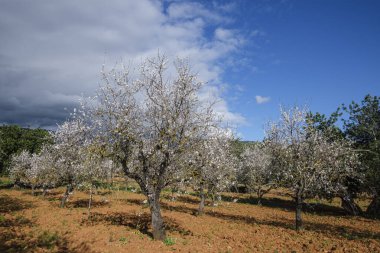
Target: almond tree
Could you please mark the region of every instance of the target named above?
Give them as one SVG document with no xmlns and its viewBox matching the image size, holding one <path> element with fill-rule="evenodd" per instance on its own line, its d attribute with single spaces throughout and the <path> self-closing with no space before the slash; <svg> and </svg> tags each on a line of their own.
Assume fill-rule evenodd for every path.
<svg viewBox="0 0 380 253">
<path fill-rule="evenodd" d="M 32 154 L 25 150 L 19 154 L 13 156 L 11 160 L 10 173 L 10 177 L 14 180 L 16 184 L 21 183 L 24 185 L 30 186 L 32 189 L 32 193 L 34 196 L 36 187 L 42 187 L 44 196 L 48 187 L 49 188 L 56 186 L 59 180 L 56 170 L 54 166 L 54 157 L 52 154 L 50 145 L 44 145 L 39 153 L 40 154 Z"/>
<path fill-rule="evenodd" d="M 241 155 L 241 161 L 239 171 L 239 177 L 242 183 L 248 188 L 250 192 L 253 191 L 257 193 L 258 199 L 258 205 L 261 205 L 262 196 L 267 193 L 276 186 L 277 178 L 276 172 L 274 170 L 276 166 L 272 166 L 272 159 L 268 149 L 264 143 L 258 143 L 258 144 L 247 146 Z"/>
<path fill-rule="evenodd" d="M 79 176 L 84 168 L 84 160 L 85 158 L 83 148 L 86 143 L 87 128 L 85 123 L 82 118 L 77 116 L 75 111 L 71 119 L 60 125 L 54 135 L 54 139 L 55 143 L 53 147 L 55 156 L 55 164 L 56 170 L 61 182 L 61 184 L 66 185 L 66 190 L 62 198 L 60 207 L 64 207 L 69 196 L 79 182 Z"/>
<path fill-rule="evenodd" d="M 302 229 L 302 218 L 301 216 L 302 204 L 305 199 L 313 197 L 322 192 L 328 194 L 340 192 L 345 188 L 344 180 L 356 172 L 355 167 L 359 165 L 358 158 L 352 149 L 350 144 L 344 140 L 338 141 L 331 141 L 319 131 L 314 128 L 308 128 L 306 121 L 307 110 L 296 107 L 289 110 L 285 110 L 281 109 L 281 118 L 279 122 L 271 124 L 267 132 L 266 141 L 271 150 L 274 166 L 278 166 L 278 171 L 281 171 L 281 185 L 290 189 L 296 204 L 296 230 Z"/>
<path fill-rule="evenodd" d="M 60 182 L 60 180 L 55 163 L 55 156 L 53 152 L 53 146 L 51 145 L 44 145 L 41 150 L 41 151 L 36 158 L 36 162 L 35 166 L 38 171 L 38 182 L 40 187 L 42 187 L 43 191 L 43 196 L 45 196 L 48 188 L 52 188 L 58 186 Z"/>
<path fill-rule="evenodd" d="M 38 166 L 36 166 L 36 155 L 32 154 L 25 150 L 23 150 L 20 154 L 12 156 L 11 160 L 10 173 L 10 177 L 16 184 L 19 183 L 32 187 L 32 193 L 34 196 L 34 190 L 37 184 L 38 176 Z"/>
<path fill-rule="evenodd" d="M 200 202 L 198 210 L 198 215 L 204 214 L 205 200 L 206 195 L 205 190 L 207 189 L 209 195 L 212 199 L 213 205 L 215 200 L 215 195 L 219 192 L 228 188 L 235 183 L 235 177 L 236 173 L 235 168 L 237 163 L 234 155 L 232 155 L 231 148 L 232 135 L 228 129 L 214 129 L 211 135 L 199 142 L 198 146 L 190 161 L 190 166 L 189 174 L 191 175 L 190 180 L 191 184 L 199 190 Z"/>
<path fill-rule="evenodd" d="M 93 197 L 94 189 L 96 190 L 96 182 L 101 180 L 105 180 L 115 169 L 112 161 L 104 157 L 104 153 L 101 147 L 98 146 L 97 143 L 92 143 L 88 140 L 85 145 L 81 147 L 82 161 L 80 169 L 77 173 L 76 177 L 78 182 L 82 185 L 87 187 L 89 191 L 88 214 L 88 218 L 92 217 L 91 216 L 91 209 Z"/>
<path fill-rule="evenodd" d="M 210 106 L 205 106 L 197 99 L 201 84 L 184 61 L 177 60 L 174 65 L 176 74 L 168 75 L 168 65 L 165 57 L 159 55 L 155 58 L 149 59 L 142 65 L 138 74 L 134 74 L 124 67 L 120 70 L 103 71 L 103 84 L 100 89 L 97 99 L 88 110 L 91 116 L 91 129 L 113 155 L 113 159 L 121 164 L 125 175 L 135 180 L 139 185 L 143 193 L 147 197 L 151 213 L 154 240 L 165 240 L 165 228 L 161 214 L 159 201 L 161 190 L 177 181 L 181 169 L 180 162 L 193 151 L 198 141 L 205 137 L 212 123 L 213 115 Z"/>
</svg>

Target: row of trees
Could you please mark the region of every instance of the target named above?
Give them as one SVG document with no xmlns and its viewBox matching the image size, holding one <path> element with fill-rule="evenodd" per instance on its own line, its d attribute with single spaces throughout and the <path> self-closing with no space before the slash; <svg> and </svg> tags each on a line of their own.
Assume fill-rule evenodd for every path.
<svg viewBox="0 0 380 253">
<path fill-rule="evenodd" d="M 2 125 L 0 128 L 0 174 L 5 174 L 10 165 L 11 155 L 18 154 L 25 149 L 31 153 L 39 153 L 43 145 L 43 144 L 51 142 L 50 134 L 47 130 L 41 129 L 34 129 L 22 128 L 18 126 L 14 125 Z"/>
<path fill-rule="evenodd" d="M 296 204 L 296 229 L 302 226 L 301 211 L 302 203 L 305 199 L 317 196 L 327 198 L 338 196 L 352 196 L 348 182 L 355 180 L 362 182 L 360 157 L 354 142 L 349 138 L 333 138 L 331 133 L 335 131 L 334 124 L 326 124 L 303 108 L 281 109 L 281 120 L 268 125 L 265 141 L 238 150 L 231 130 L 224 126 L 213 110 L 213 102 L 200 100 L 199 96 L 202 86 L 185 61 L 177 60 L 172 68 L 168 68 L 167 59 L 159 55 L 143 63 L 138 75 L 123 67 L 109 71 L 103 70 L 103 84 L 94 98 L 82 101 L 80 109 L 74 111 L 70 119 L 59 127 L 54 134 L 54 143 L 43 148 L 39 156 L 24 152 L 14 157 L 11 175 L 17 180 L 30 184 L 34 190 L 37 185 L 44 188 L 65 184 L 67 189 L 62 201 L 62 206 L 75 186 L 88 184 L 91 197 L 94 181 L 108 179 L 118 171 L 137 182 L 142 192 L 147 198 L 151 213 L 153 237 L 159 240 L 165 239 L 165 229 L 160 209 L 160 197 L 163 189 L 169 187 L 192 187 L 199 192 L 200 202 L 198 213 L 204 213 L 206 191 L 213 199 L 216 193 L 243 184 L 258 194 L 259 199 L 272 188 L 281 186 L 290 189 Z M 170 77 L 175 71 L 176 75 L 174 79 Z"/>
</svg>

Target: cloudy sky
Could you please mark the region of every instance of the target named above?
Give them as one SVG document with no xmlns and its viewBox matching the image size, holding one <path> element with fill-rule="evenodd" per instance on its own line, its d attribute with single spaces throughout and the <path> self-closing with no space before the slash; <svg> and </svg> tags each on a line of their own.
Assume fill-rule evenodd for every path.
<svg viewBox="0 0 380 253">
<path fill-rule="evenodd" d="M 279 105 L 308 104 L 312 110 L 329 114 L 341 104 L 353 100 L 360 101 L 365 94 L 380 95 L 380 1 L 321 0 L 317 1 L 291 0 L 186 1 L 122 0 L 103 1 L 93 0 L 67 0 L 63 1 L 45 0 L 0 0 L 0 123 L 36 127 L 53 128 L 67 118 L 69 111 L 76 106 L 79 97 L 93 95 L 100 82 L 100 71 L 103 64 L 111 67 L 117 62 L 139 63 L 144 57 L 157 55 L 158 50 L 173 58 L 177 56 L 189 58 L 194 71 L 198 72 L 201 79 L 207 83 L 207 88 L 211 95 L 219 100 L 216 110 L 224 116 L 226 120 L 237 126 L 237 131 L 242 138 L 247 140 L 262 139 L 265 121 L 277 119 Z"/>
</svg>

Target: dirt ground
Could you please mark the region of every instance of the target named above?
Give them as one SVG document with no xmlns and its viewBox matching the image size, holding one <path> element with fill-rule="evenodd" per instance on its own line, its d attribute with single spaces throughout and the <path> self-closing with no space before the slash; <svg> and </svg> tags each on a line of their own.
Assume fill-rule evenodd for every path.
<svg viewBox="0 0 380 253">
<path fill-rule="evenodd" d="M 149 209 L 144 202 L 144 195 L 126 191 L 100 191 L 94 198 L 91 222 L 87 218 L 88 194 L 76 191 L 70 198 L 66 208 L 58 208 L 64 189 L 52 190 L 45 198 L 40 193 L 36 196 L 32 196 L 30 190 L 18 190 L 3 186 L 0 190 L 0 252 L 124 252 L 279 252 L 380 252 L 380 221 L 359 217 L 345 216 L 338 207 L 338 202 L 318 204 L 308 208 L 303 214 L 305 230 L 297 233 L 294 229 L 294 214 L 293 203 L 287 198 L 278 193 L 267 194 L 261 206 L 256 205 L 256 200 L 244 194 L 223 194 L 223 200 L 215 207 L 207 206 L 205 215 L 199 217 L 194 215 L 199 200 L 194 196 L 188 195 L 179 195 L 176 201 L 171 201 L 169 192 L 163 193 L 162 202 L 162 211 L 167 229 L 168 238 L 165 242 L 153 241 L 150 234 Z"/>
</svg>

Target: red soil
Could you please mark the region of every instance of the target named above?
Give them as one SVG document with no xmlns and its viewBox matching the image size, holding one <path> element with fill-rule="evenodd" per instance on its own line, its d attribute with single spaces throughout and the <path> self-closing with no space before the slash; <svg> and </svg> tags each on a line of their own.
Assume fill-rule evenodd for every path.
<svg viewBox="0 0 380 253">
<path fill-rule="evenodd" d="M 277 194 L 270 194 L 264 199 L 262 207 L 249 202 L 248 195 L 226 194 L 225 199 L 239 198 L 238 203 L 223 201 L 216 207 L 207 206 L 205 215 L 198 217 L 192 214 L 197 210 L 197 198 L 189 195 L 180 195 L 176 201 L 169 201 L 163 193 L 162 202 L 162 211 L 167 228 L 167 234 L 170 239 L 166 243 L 152 240 L 150 235 L 149 208 L 143 204 L 144 195 L 122 191 L 114 191 L 109 194 L 105 191 L 95 196 L 91 222 L 87 218 L 87 207 L 88 195 L 82 192 L 76 192 L 70 198 L 66 208 L 59 208 L 59 199 L 63 193 L 63 188 L 51 192 L 46 196 L 32 196 L 29 190 L 0 189 L 0 252 L 173 252 L 373 252 L 380 252 L 380 221 L 359 217 L 346 216 L 335 206 L 339 203 L 329 203 L 303 214 L 305 230 L 298 232 L 294 231 L 294 213 L 291 200 Z"/>
</svg>

